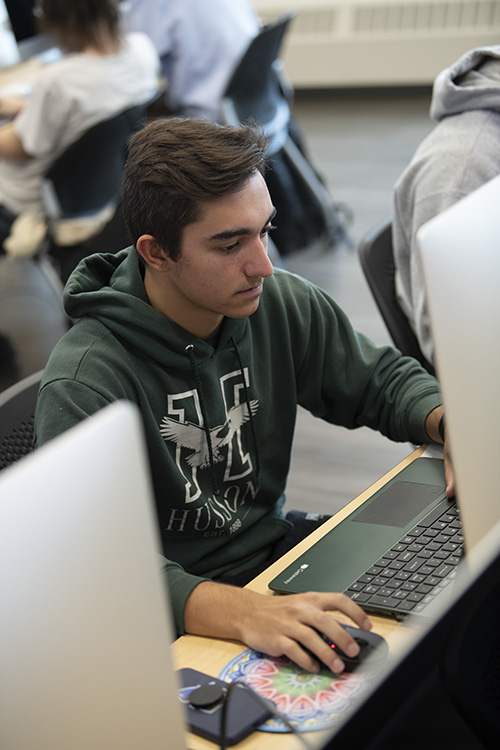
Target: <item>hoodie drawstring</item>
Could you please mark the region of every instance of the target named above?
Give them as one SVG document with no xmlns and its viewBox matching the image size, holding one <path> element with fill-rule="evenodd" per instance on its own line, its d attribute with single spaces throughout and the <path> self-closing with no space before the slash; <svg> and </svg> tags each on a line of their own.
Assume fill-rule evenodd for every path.
<svg viewBox="0 0 500 750">
<path fill-rule="evenodd" d="M 203 421 L 203 427 L 207 442 L 209 461 L 210 474 L 212 483 L 212 489 L 216 497 L 222 497 L 217 484 L 214 468 L 213 449 L 210 431 L 208 425 L 207 415 L 201 381 L 196 360 L 194 353 L 194 345 L 190 344 L 185 347 L 185 351 L 188 356 L 197 391 L 199 395 L 201 412 Z"/>
<path fill-rule="evenodd" d="M 216 479 L 214 465 L 215 465 L 212 441 L 210 431 L 208 424 L 207 414 L 200 375 L 194 352 L 194 344 L 189 344 L 185 347 L 185 351 L 189 359 L 191 369 L 194 379 L 196 388 L 199 396 L 200 406 L 203 422 L 203 427 L 207 443 L 210 473 L 212 485 L 212 489 L 216 497 L 222 497 Z M 244 370 L 240 354 L 236 344 L 232 337 L 231 342 L 235 351 L 238 362 L 241 375 L 246 406 L 248 412 L 253 443 L 254 444 L 255 466 L 255 472 L 257 480 L 259 479 L 260 467 L 256 433 Z"/>
<path fill-rule="evenodd" d="M 233 337 L 231 338 L 231 342 L 235 351 L 238 360 L 243 386 L 246 404 L 248 412 L 254 448 L 255 458 L 255 471 L 257 480 L 259 479 L 260 471 L 259 454 L 256 433 L 252 410 L 250 406 L 250 402 L 244 370 L 239 350 Z"/>
</svg>

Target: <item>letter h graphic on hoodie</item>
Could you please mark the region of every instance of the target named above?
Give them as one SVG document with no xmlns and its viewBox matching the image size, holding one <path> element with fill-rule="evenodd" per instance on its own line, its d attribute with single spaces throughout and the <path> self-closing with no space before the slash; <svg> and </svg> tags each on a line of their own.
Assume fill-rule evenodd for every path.
<svg viewBox="0 0 500 750">
<path fill-rule="evenodd" d="M 251 420 L 258 410 L 258 400 L 248 400 L 248 369 L 235 370 L 219 378 L 221 400 L 224 405 L 225 420 L 217 425 L 208 424 L 203 393 L 197 372 L 196 360 L 191 356 L 192 369 L 198 382 L 197 388 L 174 394 L 169 394 L 167 398 L 167 413 L 160 423 L 160 432 L 164 439 L 175 447 L 175 463 L 184 481 L 186 507 L 182 517 L 182 524 L 176 526 L 177 531 L 204 533 L 209 536 L 231 533 L 241 526 L 241 507 L 249 499 L 255 497 L 258 488 L 254 478 L 255 467 L 252 458 L 252 452 L 246 448 L 247 441 L 253 437 Z M 204 505 L 189 509 L 201 497 L 207 498 Z M 235 529 L 231 525 L 237 512 L 239 516 Z M 215 467 L 219 464 L 223 465 L 223 471 L 218 471 L 216 476 Z M 178 516 L 178 510 L 170 516 L 173 523 Z"/>
</svg>

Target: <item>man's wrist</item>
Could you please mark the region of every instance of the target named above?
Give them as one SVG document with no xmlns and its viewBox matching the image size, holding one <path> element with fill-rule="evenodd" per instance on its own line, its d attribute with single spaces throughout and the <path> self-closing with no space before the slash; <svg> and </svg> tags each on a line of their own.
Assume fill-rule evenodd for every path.
<svg viewBox="0 0 500 750">
<path fill-rule="evenodd" d="M 441 439 L 444 445 L 445 441 L 446 425 L 445 414 L 443 413 L 439 422 L 438 427 L 438 431 Z"/>
<path fill-rule="evenodd" d="M 254 597 L 261 597 L 261 595 L 247 589 L 209 580 L 203 580 L 197 585 L 187 598 L 184 610 L 184 620 L 185 632 L 190 634 L 244 641 L 242 635 L 242 623 L 248 617 L 252 618 L 255 606 Z"/>
<path fill-rule="evenodd" d="M 425 424 L 425 429 L 428 437 L 431 442 L 438 444 L 444 443 L 444 441 L 440 431 L 444 426 L 444 422 L 442 420 L 444 413 L 443 405 L 439 405 L 432 410 L 428 415 Z"/>
</svg>

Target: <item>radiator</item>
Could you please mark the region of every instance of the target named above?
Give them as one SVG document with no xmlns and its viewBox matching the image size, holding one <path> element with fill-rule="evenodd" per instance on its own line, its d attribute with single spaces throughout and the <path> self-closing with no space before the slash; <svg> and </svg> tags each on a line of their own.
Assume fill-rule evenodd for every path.
<svg viewBox="0 0 500 750">
<path fill-rule="evenodd" d="M 254 0 L 254 5 L 264 23 L 274 20 L 289 9 L 297 12 L 284 43 L 281 56 L 288 76 L 295 88 L 306 88 L 429 85 L 441 69 L 448 66 L 464 52 L 473 47 L 500 43 L 500 0 L 294 0 Z"/>
</svg>

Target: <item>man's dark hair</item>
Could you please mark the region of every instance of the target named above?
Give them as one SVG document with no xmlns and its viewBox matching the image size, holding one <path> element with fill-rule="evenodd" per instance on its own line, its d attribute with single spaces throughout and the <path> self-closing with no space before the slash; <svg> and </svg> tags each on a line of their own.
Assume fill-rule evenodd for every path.
<svg viewBox="0 0 500 750">
<path fill-rule="evenodd" d="M 133 136 L 130 142 L 127 163 L 124 171 L 122 185 L 123 213 L 134 245 L 142 234 L 151 234 L 163 250 L 174 260 L 179 256 L 184 227 L 198 220 L 201 215 L 203 203 L 239 191 L 256 172 L 265 174 L 266 137 L 255 127 L 228 127 L 206 120 L 175 118 L 167 118 L 153 121 Z"/>
<path fill-rule="evenodd" d="M 120 20 L 119 0 L 42 0 L 39 5 L 38 24 L 41 30 L 53 34 L 63 48 L 73 52 L 79 52 L 89 45 L 100 49 L 104 35 L 118 41 L 122 36 Z"/>
</svg>

